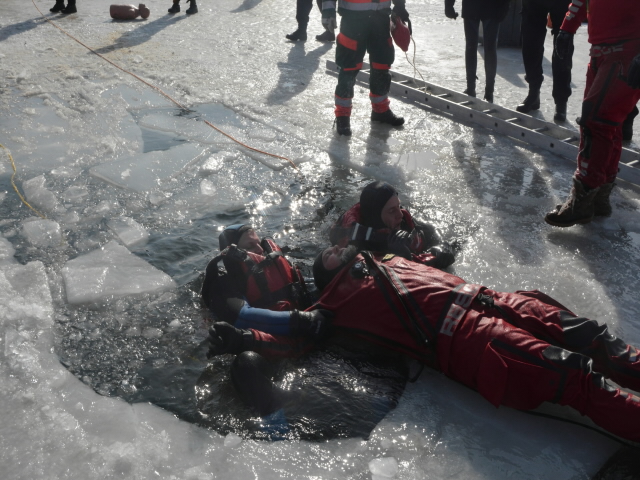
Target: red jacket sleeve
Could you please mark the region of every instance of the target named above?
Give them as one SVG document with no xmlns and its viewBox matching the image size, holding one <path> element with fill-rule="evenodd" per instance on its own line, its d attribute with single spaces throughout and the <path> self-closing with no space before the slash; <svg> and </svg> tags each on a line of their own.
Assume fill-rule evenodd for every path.
<svg viewBox="0 0 640 480">
<path fill-rule="evenodd" d="M 573 0 L 571 4 L 569 5 L 567 13 L 561 27 L 561 30 L 575 34 L 583 21 L 587 19 L 588 0 Z"/>
<path fill-rule="evenodd" d="M 254 339 L 254 346 L 253 351 L 262 355 L 268 358 L 275 358 L 298 357 L 307 353 L 314 348 L 314 344 L 313 339 L 306 337 L 294 337 L 274 335 L 270 334 L 254 329 L 250 329 Z"/>
</svg>

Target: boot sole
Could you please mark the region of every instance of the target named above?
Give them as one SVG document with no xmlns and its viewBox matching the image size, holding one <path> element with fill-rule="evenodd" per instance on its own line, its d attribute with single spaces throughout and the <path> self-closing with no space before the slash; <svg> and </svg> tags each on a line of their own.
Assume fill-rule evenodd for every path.
<svg viewBox="0 0 640 480">
<path fill-rule="evenodd" d="M 571 222 L 563 223 L 555 221 L 546 217 L 544 219 L 547 224 L 558 227 L 569 227 L 573 226 L 577 224 L 581 224 L 582 225 L 590 223 L 592 220 L 592 218 L 575 220 L 576 221 Z"/>
<path fill-rule="evenodd" d="M 540 109 L 540 104 L 536 104 L 538 105 L 533 105 L 529 107 L 525 107 L 519 108 L 521 107 L 516 107 L 516 111 L 520 112 L 521 113 L 528 113 L 532 111 L 536 111 Z"/>
</svg>

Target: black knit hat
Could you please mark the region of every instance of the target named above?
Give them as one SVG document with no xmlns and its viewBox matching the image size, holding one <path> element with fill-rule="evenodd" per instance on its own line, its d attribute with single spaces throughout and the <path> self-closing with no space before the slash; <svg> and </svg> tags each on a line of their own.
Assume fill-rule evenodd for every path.
<svg viewBox="0 0 640 480">
<path fill-rule="evenodd" d="M 381 217 L 382 211 L 385 205 L 393 195 L 399 195 L 395 188 L 386 182 L 377 181 L 367 185 L 363 190 L 360 197 L 360 224 L 377 229 L 386 227 Z"/>
<path fill-rule="evenodd" d="M 227 227 L 223 231 L 219 236 L 219 250 L 221 251 L 230 245 L 233 244 L 237 245 L 242 235 L 253 228 L 249 225 L 245 224 L 235 224 Z"/>
<path fill-rule="evenodd" d="M 318 290 L 322 291 L 333 279 L 336 275 L 344 266 L 344 264 L 341 264 L 337 267 L 331 270 L 327 270 L 324 266 L 322 259 L 322 257 L 324 250 L 319 253 L 314 262 L 313 267 L 313 275 L 315 284 Z"/>
</svg>

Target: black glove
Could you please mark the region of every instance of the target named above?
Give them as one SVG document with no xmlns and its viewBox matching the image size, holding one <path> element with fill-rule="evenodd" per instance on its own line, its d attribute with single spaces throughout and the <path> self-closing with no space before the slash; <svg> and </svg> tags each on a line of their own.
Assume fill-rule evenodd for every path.
<svg viewBox="0 0 640 480">
<path fill-rule="evenodd" d="M 411 234 L 403 230 L 399 230 L 389 235 L 388 242 L 388 251 L 397 255 L 405 258 L 411 260 L 411 252 L 410 247 L 412 240 Z"/>
<path fill-rule="evenodd" d="M 409 17 L 409 13 L 406 9 L 405 2 L 396 2 L 392 10 L 392 14 L 400 18 L 405 24 L 410 25 Z"/>
<path fill-rule="evenodd" d="M 573 44 L 574 34 L 570 33 L 566 31 L 560 30 L 556 37 L 554 47 L 554 52 L 557 57 L 562 60 L 571 56 L 573 48 Z"/>
<path fill-rule="evenodd" d="M 216 322 L 209 331 L 209 335 L 208 339 L 209 347 L 207 358 L 223 354 L 237 354 L 252 349 L 253 343 L 253 336 L 251 331 L 238 329 L 227 323 L 223 322 Z"/>
<path fill-rule="evenodd" d="M 433 247 L 428 250 L 428 253 L 432 254 L 435 258 L 429 261 L 427 265 L 440 269 L 442 269 L 447 267 L 454 263 L 455 259 L 454 251 L 448 243 L 445 242 L 441 244 Z"/>
<path fill-rule="evenodd" d="M 321 339 L 326 337 L 329 332 L 332 320 L 335 315 L 332 311 L 321 309 L 306 311 L 295 310 L 291 312 L 290 321 L 290 329 L 292 335 L 297 335 L 310 336 L 315 339 Z"/>
<path fill-rule="evenodd" d="M 454 8 L 455 0 L 445 0 L 445 16 L 448 18 L 453 19 L 457 19 L 458 15 Z"/>
<path fill-rule="evenodd" d="M 640 54 L 634 57 L 629 66 L 627 78 L 627 82 L 631 88 L 636 89 L 640 89 Z"/>
</svg>

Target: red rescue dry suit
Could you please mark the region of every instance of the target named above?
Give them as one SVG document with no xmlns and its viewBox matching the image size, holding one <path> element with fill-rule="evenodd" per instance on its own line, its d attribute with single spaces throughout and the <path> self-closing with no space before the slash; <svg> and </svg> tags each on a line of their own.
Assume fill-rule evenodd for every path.
<svg viewBox="0 0 640 480">
<path fill-rule="evenodd" d="M 336 223 L 330 228 L 329 237 L 332 245 L 337 245 L 341 247 L 346 247 L 349 243 L 360 244 L 366 242 L 370 242 L 375 245 L 376 243 L 381 245 L 371 246 L 367 246 L 364 248 L 375 250 L 384 250 L 386 246 L 386 240 L 391 231 L 389 228 L 379 229 L 374 229 L 361 224 L 360 203 L 357 203 L 339 217 Z M 426 239 L 421 236 L 415 238 L 415 242 L 410 247 L 412 253 L 420 253 L 426 248 L 438 243 L 440 239 Z M 406 209 L 401 209 L 403 217 L 400 227 L 400 229 L 407 232 L 411 232 L 417 227 L 410 213 Z M 437 235 L 434 228 L 430 236 Z"/>
<path fill-rule="evenodd" d="M 575 33 L 582 22 L 588 18 L 589 41 L 592 45 L 581 114 L 581 140 L 575 177 L 589 187 L 594 188 L 604 184 L 613 182 L 617 175 L 622 145 L 622 123 L 640 99 L 640 89 L 633 89 L 626 83 L 626 76 L 630 64 L 634 57 L 640 53 L 640 4 L 633 0 L 574 0 L 570 5 L 561 29 L 570 33 Z"/>
<path fill-rule="evenodd" d="M 495 406 L 504 405 L 519 409 L 532 409 L 547 401 L 570 406 L 614 434 L 635 441 L 640 441 L 640 398 L 610 385 L 605 376 L 628 389 L 640 390 L 640 352 L 609 333 L 606 326 L 585 318 L 578 317 L 553 299 L 538 291 L 509 293 L 496 292 L 480 285 L 468 284 L 459 277 L 397 256 L 362 253 L 345 267 L 324 290 L 316 306 L 333 311 L 336 315 L 333 325 L 372 342 L 415 358 L 476 390 Z M 253 330 L 254 350 L 265 355 L 280 355 L 300 353 L 302 340 L 274 336 Z"/>
</svg>

